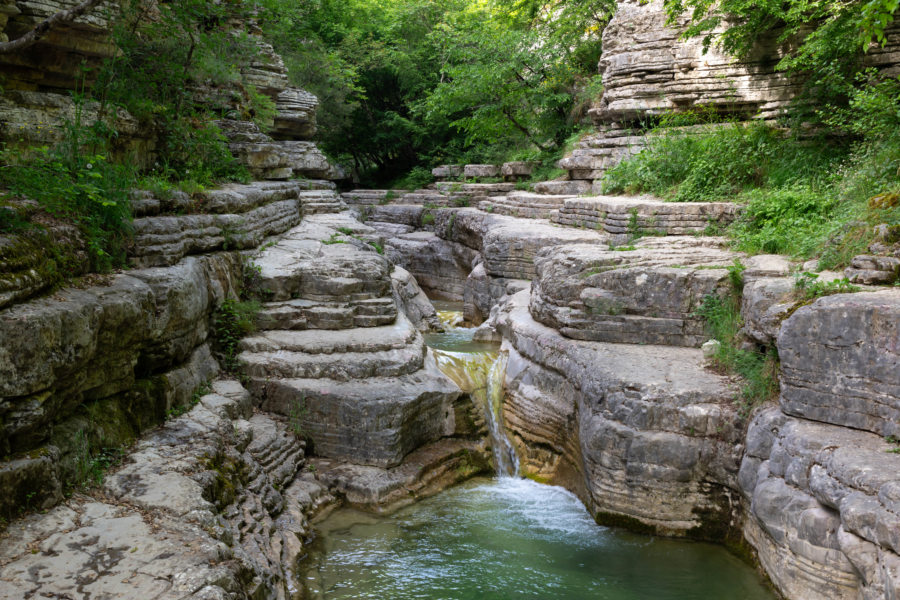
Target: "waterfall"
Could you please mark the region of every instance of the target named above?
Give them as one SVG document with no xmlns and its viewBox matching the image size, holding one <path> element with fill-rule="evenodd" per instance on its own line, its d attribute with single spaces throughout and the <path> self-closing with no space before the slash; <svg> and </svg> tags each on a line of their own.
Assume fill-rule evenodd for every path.
<svg viewBox="0 0 900 600">
<path fill-rule="evenodd" d="M 505 430 L 502 411 L 504 395 L 503 388 L 508 355 L 497 352 L 455 352 L 432 349 L 434 355 L 440 370 L 458 385 L 463 391 L 467 393 L 482 407 L 491 442 L 498 477 L 517 476 L 519 467 L 519 459 L 514 447 Z"/>
</svg>

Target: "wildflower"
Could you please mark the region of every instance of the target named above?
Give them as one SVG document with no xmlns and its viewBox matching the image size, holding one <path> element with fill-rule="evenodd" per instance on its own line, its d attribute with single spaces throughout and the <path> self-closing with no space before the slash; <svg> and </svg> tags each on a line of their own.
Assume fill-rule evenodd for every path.
<svg viewBox="0 0 900 600">
<path fill-rule="evenodd" d="M 92 169 L 93 167 L 92 163 L 87 163 L 86 166 L 87 169 Z"/>
</svg>

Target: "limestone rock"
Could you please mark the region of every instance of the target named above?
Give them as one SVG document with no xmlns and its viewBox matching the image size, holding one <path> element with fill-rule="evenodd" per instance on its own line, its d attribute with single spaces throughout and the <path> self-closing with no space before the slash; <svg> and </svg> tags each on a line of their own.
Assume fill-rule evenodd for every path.
<svg viewBox="0 0 900 600">
<path fill-rule="evenodd" d="M 434 306 L 411 274 L 403 268 L 395 266 L 391 274 L 395 303 L 419 331 L 438 331 L 442 328 Z"/>
<path fill-rule="evenodd" d="M 308 531 L 308 519 L 324 501 L 322 486 L 291 484 L 304 460 L 303 446 L 284 426 L 263 415 L 251 416 L 250 395 L 235 381 L 217 381 L 190 412 L 173 420 L 139 441 L 121 468 L 107 476 L 101 500 L 78 495 L 48 513 L 32 515 L 10 525 L 0 551 L 3 576 L 0 580 L 0 597 L 63 596 L 133 597 L 162 599 L 248 597 L 283 598 L 302 588 L 290 568 L 299 559 Z"/>
<path fill-rule="evenodd" d="M 459 301 L 463 299 L 467 278 L 474 265 L 481 258 L 478 253 L 464 245 L 442 239 L 430 232 L 417 232 L 398 236 L 387 241 L 385 247 L 386 256 L 391 262 L 404 268 L 414 276 L 420 287 L 434 298 Z"/>
<path fill-rule="evenodd" d="M 550 195 L 526 192 L 512 192 L 507 195 L 493 197 L 479 203 L 479 208 L 485 212 L 522 218 L 545 219 L 551 219 L 556 212 L 563 206 L 566 200 L 573 198 L 573 195 Z"/>
<path fill-rule="evenodd" d="M 566 200 L 554 218 L 554 222 L 564 225 L 602 230 L 610 234 L 647 235 L 680 235 L 703 232 L 711 226 L 720 227 L 732 223 L 741 209 L 737 204 L 719 202 L 669 203 L 650 197 L 628 197 L 598 196 Z"/>
<path fill-rule="evenodd" d="M 696 313 L 707 294 L 723 294 L 728 285 L 728 273 L 725 267 L 734 260 L 735 254 L 696 238 L 682 238 L 658 238 L 642 240 L 634 247 L 623 250 L 613 250 L 601 245 L 576 244 L 553 248 L 539 254 L 535 260 L 537 275 L 533 282 L 531 312 L 535 319 L 574 339 L 624 343 L 645 343 L 697 347 L 708 339 L 705 323 Z"/>
<path fill-rule="evenodd" d="M 286 233 L 274 246 L 265 249 L 253 259 L 259 267 L 258 289 L 263 290 L 267 300 L 282 301 L 298 298 L 316 301 L 333 301 L 362 300 L 383 297 L 391 294 L 390 265 L 386 259 L 375 252 L 360 252 L 354 245 L 338 239 L 339 232 L 317 222 L 316 217 L 304 219 L 299 226 Z"/>
<path fill-rule="evenodd" d="M 301 410 L 302 431 L 312 440 L 316 455 L 362 464 L 384 467 L 397 466 L 410 451 L 454 432 L 452 404 L 459 395 L 458 387 L 443 376 L 429 356 L 421 369 L 411 374 L 393 377 L 371 377 L 364 379 L 345 381 L 323 378 L 258 380 L 255 384 L 257 396 L 262 398 L 262 409 L 285 415 Z"/>
<path fill-rule="evenodd" d="M 781 388 L 781 407 L 787 414 L 869 431 L 885 436 L 900 436 L 900 291 L 884 291 L 828 296 L 798 310 L 783 323 L 778 339 L 778 349 L 782 367 Z"/>
<path fill-rule="evenodd" d="M 460 177 L 463 173 L 463 165 L 442 165 L 432 169 L 432 175 L 439 180 L 445 180 Z"/>
<path fill-rule="evenodd" d="M 468 164 L 463 167 L 463 177 L 467 178 L 496 177 L 500 174 L 500 169 L 497 165 L 477 164 Z"/>
<path fill-rule="evenodd" d="M 590 194 L 592 190 L 592 186 L 589 181 L 577 180 L 556 180 L 554 181 L 547 181 L 534 184 L 533 188 L 536 193 L 550 195 L 561 195 L 576 196 Z"/>
<path fill-rule="evenodd" d="M 870 285 L 875 284 L 884 284 L 889 285 L 895 283 L 900 277 L 900 257 L 860 255 L 853 258 L 850 265 L 844 272 L 845 276 L 853 283 Z"/>
<path fill-rule="evenodd" d="M 519 452 L 525 472 L 545 477 L 576 492 L 601 523 L 633 519 L 651 530 L 670 535 L 713 537 L 725 535 L 738 504 L 731 498 L 742 453 L 736 408 L 730 402 L 733 393 L 725 379 L 704 370 L 700 349 L 611 344 L 571 340 L 533 320 L 527 309 L 528 293 L 522 291 L 501 308 L 496 322 L 505 339 L 503 350 L 510 353 L 505 379 L 508 392 L 504 406 L 504 419 Z"/>
<path fill-rule="evenodd" d="M 454 439 L 445 439 L 423 447 L 411 453 L 398 465 L 389 469 L 345 463 L 327 459 L 316 459 L 311 462 L 315 465 L 320 480 L 338 493 L 349 506 L 373 512 L 389 512 L 427 497 L 471 476 L 491 469 L 489 453 L 482 441 Z"/>
<path fill-rule="evenodd" d="M 316 112 L 318 105 L 318 99 L 313 94 L 297 88 L 288 88 L 279 92 L 275 100 L 277 112 L 274 119 L 273 137 L 277 139 L 310 139 L 316 134 Z"/>
<path fill-rule="evenodd" d="M 758 277 L 744 285 L 743 289 L 741 314 L 744 321 L 744 325 L 741 331 L 745 336 L 762 346 L 771 346 L 775 344 L 784 319 L 788 317 L 795 304 L 792 295 L 795 289 L 795 283 L 792 278 L 784 277 Z"/>
<path fill-rule="evenodd" d="M 515 162 L 508 162 L 503 164 L 500 169 L 500 173 L 506 181 L 514 181 L 523 179 L 527 179 L 531 176 L 535 163 L 524 161 L 519 161 Z"/>
<path fill-rule="evenodd" d="M 750 503 L 750 514 L 745 527 L 747 538 L 756 547 L 760 561 L 780 591 L 790 598 L 820 597 L 835 598 L 890 598 L 900 587 L 900 515 L 897 510 L 896 498 L 900 483 L 900 458 L 881 437 L 869 433 L 784 416 L 776 407 L 758 413 L 747 434 L 747 451 L 740 470 L 740 486 Z"/>
</svg>

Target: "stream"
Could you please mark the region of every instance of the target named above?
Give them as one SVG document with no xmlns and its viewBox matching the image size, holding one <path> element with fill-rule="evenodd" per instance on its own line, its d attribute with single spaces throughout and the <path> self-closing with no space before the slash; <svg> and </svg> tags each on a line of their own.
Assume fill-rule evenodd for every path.
<svg viewBox="0 0 900 600">
<path fill-rule="evenodd" d="M 342 508 L 316 525 L 319 535 L 300 567 L 309 600 L 369 599 L 394 600 L 501 600 L 510 598 L 633 600 L 770 600 L 776 598 L 755 570 L 718 545 L 644 536 L 597 525 L 577 497 L 564 489 L 515 477 L 519 461 L 503 429 L 501 403 L 505 360 L 495 344 L 472 342 L 472 330 L 460 327 L 461 317 L 452 306 L 436 305 L 448 332 L 426 336 L 442 371 L 484 406 L 498 475 L 494 478 L 477 478 L 385 517 Z"/>
</svg>

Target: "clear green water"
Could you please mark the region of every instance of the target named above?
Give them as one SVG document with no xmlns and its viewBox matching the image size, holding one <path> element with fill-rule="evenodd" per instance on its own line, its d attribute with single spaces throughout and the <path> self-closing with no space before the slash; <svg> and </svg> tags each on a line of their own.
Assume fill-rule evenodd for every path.
<svg viewBox="0 0 900 600">
<path fill-rule="evenodd" d="M 321 536 L 302 566 L 310 599 L 453 600 L 555 599 L 652 600 L 758 600 L 774 598 L 753 569 L 716 545 L 658 539 L 597 526 L 575 496 L 560 488 L 512 478 L 474 480 L 383 518 L 350 510 L 337 511 L 318 526 Z"/>
</svg>

